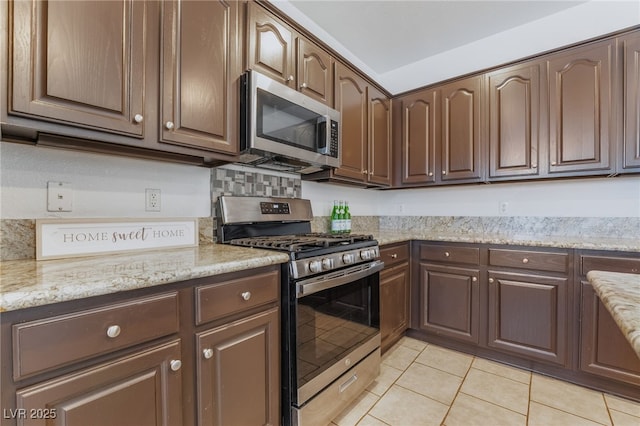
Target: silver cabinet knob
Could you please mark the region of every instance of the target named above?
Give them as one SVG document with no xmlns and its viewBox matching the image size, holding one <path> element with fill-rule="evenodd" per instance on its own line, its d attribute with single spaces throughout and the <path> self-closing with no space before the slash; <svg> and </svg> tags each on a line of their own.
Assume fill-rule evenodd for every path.
<svg viewBox="0 0 640 426">
<path fill-rule="evenodd" d="M 180 360 L 171 360 L 170 363 L 170 369 L 173 371 L 178 371 L 181 367 L 182 364 Z"/>
<path fill-rule="evenodd" d="M 241 292 L 241 296 L 243 300 L 248 301 L 251 297 L 251 292 L 247 291 L 242 293 Z"/>
<path fill-rule="evenodd" d="M 473 276 L 475 277 L 472 277 L 472 282 L 477 282 L 477 277 Z"/>
<path fill-rule="evenodd" d="M 106 333 L 109 338 L 114 338 L 118 337 L 121 331 L 121 328 L 117 325 L 113 325 L 108 327 Z"/>
<path fill-rule="evenodd" d="M 494 281 L 494 278 L 489 278 L 489 283 L 494 283 L 495 279 Z"/>
<path fill-rule="evenodd" d="M 209 359 L 212 358 L 214 353 L 212 349 L 208 348 L 207 348 L 203 350 L 203 355 L 205 359 Z"/>
<path fill-rule="evenodd" d="M 366 169 L 361 172 L 365 175 L 368 173 L 368 169 L 367 171 Z"/>
<path fill-rule="evenodd" d="M 395 253 L 393 254 L 392 254 L 389 256 L 393 259 L 395 259 L 399 256 Z"/>
<path fill-rule="evenodd" d="M 535 168 L 533 169 L 537 168 L 537 164 L 533 163 L 535 164 L 532 164 L 532 168 Z"/>
<path fill-rule="evenodd" d="M 141 123 L 143 120 L 143 116 L 140 114 L 136 114 L 134 117 L 134 121 L 137 123 Z"/>
<path fill-rule="evenodd" d="M 428 175 L 430 177 L 434 176 L 433 175 L 433 172 L 429 172 Z"/>
<path fill-rule="evenodd" d="M 446 175 L 447 173 L 444 169 L 442 172 L 442 175 Z"/>
<path fill-rule="evenodd" d="M 306 83 L 302 83 L 300 87 L 302 89 L 303 89 L 307 88 L 307 84 Z"/>
<path fill-rule="evenodd" d="M 166 129 L 171 130 L 174 128 L 174 123 L 170 121 L 167 121 L 165 124 Z"/>
<path fill-rule="evenodd" d="M 293 81 L 294 80 L 294 76 L 292 75 L 288 75 L 290 76 L 286 79 L 289 81 Z"/>
<path fill-rule="evenodd" d="M 523 258 L 522 263 L 525 264 L 529 263 L 529 259 L 527 258 Z"/>
<path fill-rule="evenodd" d="M 450 253 L 448 252 L 446 252 L 444 253 L 445 257 L 450 257 Z"/>
<path fill-rule="evenodd" d="M 557 164 L 556 161 L 552 161 L 551 164 L 553 166 L 555 166 Z"/>
</svg>

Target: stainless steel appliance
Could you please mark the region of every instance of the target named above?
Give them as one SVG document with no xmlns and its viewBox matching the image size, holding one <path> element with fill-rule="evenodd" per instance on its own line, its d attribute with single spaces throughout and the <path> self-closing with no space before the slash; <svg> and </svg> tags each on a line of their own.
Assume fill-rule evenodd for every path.
<svg viewBox="0 0 640 426">
<path fill-rule="evenodd" d="M 379 244 L 369 235 L 338 235 L 311 233 L 312 210 L 309 200 L 296 199 L 221 196 L 218 202 L 218 237 L 225 243 L 287 252 L 291 260 L 282 267 L 281 299 L 282 351 L 282 425 L 326 425 L 358 396 L 378 376 L 380 360 L 379 291 L 379 271 L 385 266 L 379 259 Z"/>
<path fill-rule="evenodd" d="M 340 166 L 340 112 L 333 109 L 256 71 L 248 71 L 241 77 L 240 151 L 239 161 L 259 167 L 282 171 L 291 171 L 305 174 Z"/>
</svg>

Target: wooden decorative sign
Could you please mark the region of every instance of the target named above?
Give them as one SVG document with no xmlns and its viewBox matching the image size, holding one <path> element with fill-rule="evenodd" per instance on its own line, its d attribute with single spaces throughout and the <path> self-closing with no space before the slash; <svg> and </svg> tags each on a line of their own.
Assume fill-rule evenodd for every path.
<svg viewBox="0 0 640 426">
<path fill-rule="evenodd" d="M 37 260 L 85 256 L 89 256 L 102 253 L 118 253 L 148 249 L 165 248 L 192 247 L 198 245 L 198 234 L 197 219 L 174 219 L 170 220 L 154 219 L 36 219 L 36 256 Z"/>
</svg>

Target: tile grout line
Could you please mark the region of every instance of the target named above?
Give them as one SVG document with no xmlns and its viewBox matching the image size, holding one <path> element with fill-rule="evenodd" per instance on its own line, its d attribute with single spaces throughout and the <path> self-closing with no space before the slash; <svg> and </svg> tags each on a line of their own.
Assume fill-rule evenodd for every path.
<svg viewBox="0 0 640 426">
<path fill-rule="evenodd" d="M 472 359 L 466 372 L 463 378 L 462 379 L 454 397 L 449 405 L 449 406 L 446 413 L 441 422 L 441 426 L 446 426 L 445 422 L 456 400 L 461 392 L 462 387 L 469 373 L 476 358 L 476 356 L 472 356 Z"/>
</svg>

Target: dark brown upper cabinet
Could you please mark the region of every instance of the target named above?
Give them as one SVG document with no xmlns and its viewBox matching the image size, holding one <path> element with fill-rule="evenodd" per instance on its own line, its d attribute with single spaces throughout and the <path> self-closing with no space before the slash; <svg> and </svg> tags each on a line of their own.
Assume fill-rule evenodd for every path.
<svg viewBox="0 0 640 426">
<path fill-rule="evenodd" d="M 247 5 L 248 23 L 248 59 L 247 64 L 248 68 L 257 70 L 280 82 L 293 88 L 295 84 L 295 49 L 294 44 L 295 38 L 293 29 L 255 3 L 249 1 Z"/>
<path fill-rule="evenodd" d="M 540 80 L 541 63 L 535 63 L 515 66 L 489 73 L 487 77 L 488 82 L 489 98 L 488 122 L 489 126 L 489 160 L 488 179 L 500 179 L 533 178 L 539 174 L 541 112 L 540 107 L 541 86 Z"/>
<path fill-rule="evenodd" d="M 617 136 L 615 103 L 618 96 L 614 96 L 616 65 L 615 67 L 616 39 L 608 39 L 603 41 L 560 52 L 547 59 L 549 91 L 549 174 L 569 173 L 573 175 L 586 174 L 610 174 L 613 169 L 613 149 Z"/>
<path fill-rule="evenodd" d="M 636 32 L 621 38 L 623 49 L 624 66 L 623 70 L 624 74 L 623 90 L 624 100 L 624 131 L 622 155 L 623 159 L 619 172 L 637 172 L 640 167 L 640 32 Z"/>
<path fill-rule="evenodd" d="M 247 4 L 248 12 L 248 67 L 267 75 L 275 80 L 330 106 L 333 106 L 333 81 L 332 66 L 333 60 L 329 54 L 318 45 L 301 36 L 291 27 L 256 3 L 251 2 Z"/>
<path fill-rule="evenodd" d="M 297 66 L 298 88 L 299 91 L 329 106 L 333 106 L 333 60 L 328 53 L 315 44 L 299 36 L 297 44 L 297 53 L 298 59 Z"/>
<path fill-rule="evenodd" d="M 145 60 L 145 51 L 150 34 L 145 23 L 148 6 L 146 2 L 131 1 L 117 2 L 106 1 L 92 2 L 62 1 L 17 1 L 11 3 L 12 32 L 9 36 L 12 53 L 9 64 L 11 79 L 9 85 L 9 113 L 123 134 L 137 138 L 143 138 L 145 128 L 142 124 L 150 111 L 145 111 L 144 102 L 146 88 L 144 70 L 149 65 Z"/>
<path fill-rule="evenodd" d="M 368 124 L 367 106 L 368 102 L 367 87 L 367 82 L 352 70 L 340 63 L 336 63 L 335 86 L 335 108 L 341 112 L 341 166 L 334 170 L 335 175 L 361 182 L 366 181 L 366 175 L 368 131 Z"/>
<path fill-rule="evenodd" d="M 441 154 L 440 158 L 441 166 L 440 177 L 443 182 L 471 182 L 480 181 L 483 177 L 483 164 L 482 151 L 484 143 L 484 134 L 486 127 L 482 121 L 482 112 L 485 108 L 482 102 L 482 84 L 484 76 L 480 75 L 458 80 L 439 87 L 441 95 L 441 112 L 442 118 L 441 141 Z"/>
<path fill-rule="evenodd" d="M 161 107 L 160 133 L 162 142 L 172 143 L 232 153 L 237 152 L 239 97 L 238 77 L 240 73 L 241 52 L 238 37 L 238 3 L 215 0 L 206 2 L 200 1 L 185 1 L 163 2 L 162 48 Z"/>
<path fill-rule="evenodd" d="M 366 178 L 369 183 L 387 186 L 391 184 L 391 134 L 392 126 L 391 119 L 392 115 L 391 106 L 391 100 L 373 86 L 368 86 L 368 98 L 369 128 L 368 137 L 369 141 L 368 146 L 368 165 Z"/>
<path fill-rule="evenodd" d="M 404 96 L 394 101 L 399 103 L 400 114 L 395 116 L 394 119 L 401 120 L 398 124 L 400 128 L 402 150 L 401 181 L 403 185 L 435 183 L 437 177 L 436 164 L 436 148 L 439 143 L 440 131 L 440 125 L 437 114 L 438 108 L 438 91 L 431 89 L 427 89 Z"/>
</svg>

